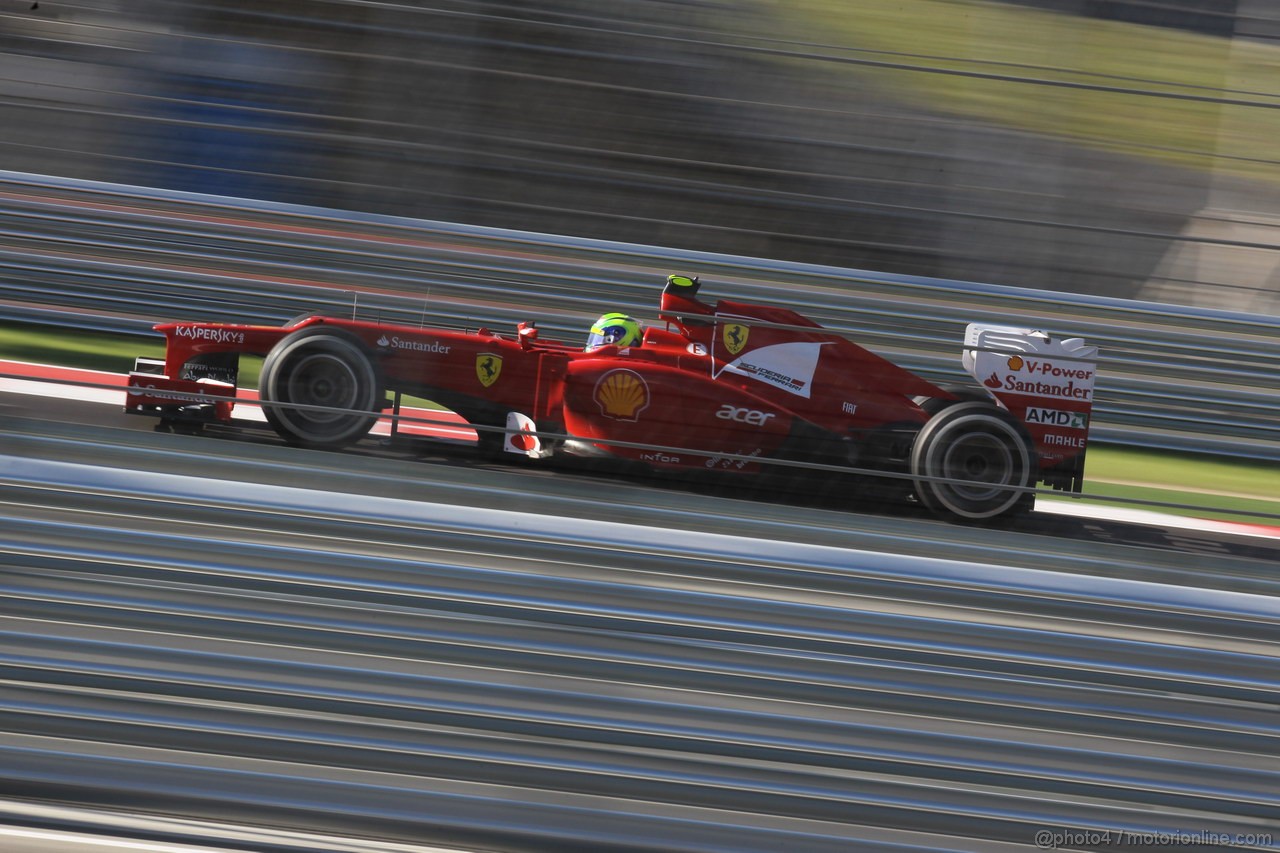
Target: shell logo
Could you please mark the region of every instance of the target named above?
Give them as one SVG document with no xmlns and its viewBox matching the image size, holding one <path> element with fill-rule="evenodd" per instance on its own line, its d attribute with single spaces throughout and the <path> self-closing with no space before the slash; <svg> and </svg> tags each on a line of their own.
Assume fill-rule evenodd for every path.
<svg viewBox="0 0 1280 853">
<path fill-rule="evenodd" d="M 1023 357 L 1016 355 L 1009 357 L 1007 363 L 1009 370 L 1017 371 L 1021 370 L 1024 365 Z"/>
<path fill-rule="evenodd" d="M 633 371 L 620 369 L 609 372 L 602 376 L 596 384 L 593 396 L 604 416 L 612 419 L 635 422 L 650 403 L 650 393 L 644 378 Z"/>
</svg>

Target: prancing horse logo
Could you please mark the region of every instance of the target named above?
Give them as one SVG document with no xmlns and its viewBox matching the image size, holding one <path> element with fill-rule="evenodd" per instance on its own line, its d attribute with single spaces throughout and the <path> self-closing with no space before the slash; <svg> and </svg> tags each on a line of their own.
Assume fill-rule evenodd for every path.
<svg viewBox="0 0 1280 853">
<path fill-rule="evenodd" d="M 748 326 L 738 323 L 730 323 L 724 327 L 722 339 L 727 349 L 731 355 L 738 355 L 746 345 L 750 330 Z"/>
<path fill-rule="evenodd" d="M 476 356 L 476 372 L 478 380 L 486 388 L 492 386 L 497 380 L 501 372 L 503 360 L 502 356 L 489 353 L 483 353 Z"/>
</svg>

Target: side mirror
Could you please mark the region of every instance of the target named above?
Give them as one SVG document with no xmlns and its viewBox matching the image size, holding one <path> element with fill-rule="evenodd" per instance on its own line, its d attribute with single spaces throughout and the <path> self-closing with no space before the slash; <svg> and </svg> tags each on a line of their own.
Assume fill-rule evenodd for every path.
<svg viewBox="0 0 1280 853">
<path fill-rule="evenodd" d="M 538 339 L 538 330 L 533 322 L 520 322 L 517 327 L 518 338 L 522 346 L 527 349 Z"/>
</svg>

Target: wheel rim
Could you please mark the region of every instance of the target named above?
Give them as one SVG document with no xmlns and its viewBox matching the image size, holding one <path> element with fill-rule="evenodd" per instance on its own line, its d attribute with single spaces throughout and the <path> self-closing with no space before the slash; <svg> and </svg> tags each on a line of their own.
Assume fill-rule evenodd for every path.
<svg viewBox="0 0 1280 853">
<path fill-rule="evenodd" d="M 945 485 L 960 499 L 971 502 L 985 502 L 996 500 L 1009 493 L 999 487 L 1012 485 L 1017 464 L 1011 449 L 1006 442 L 989 433 L 971 433 L 958 438 L 944 450 L 940 468 L 944 477 L 972 482 Z M 992 484 L 986 487 L 980 483 Z"/>
<path fill-rule="evenodd" d="M 318 353 L 304 356 L 288 375 L 285 385 L 285 399 L 293 403 L 347 409 L 357 408 L 359 404 L 360 380 L 350 365 L 341 359 L 325 353 Z M 352 416 L 334 412 L 304 411 L 295 410 L 294 417 L 318 425 L 330 424 Z"/>
</svg>

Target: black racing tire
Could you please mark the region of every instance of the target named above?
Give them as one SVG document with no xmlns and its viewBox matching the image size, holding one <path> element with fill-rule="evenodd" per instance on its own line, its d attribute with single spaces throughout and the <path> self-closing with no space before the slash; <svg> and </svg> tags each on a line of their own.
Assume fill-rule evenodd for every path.
<svg viewBox="0 0 1280 853">
<path fill-rule="evenodd" d="M 327 317 L 334 316 L 334 312 L 331 311 L 327 312 L 320 309 L 316 309 L 297 314 L 282 325 L 283 329 L 295 326 L 304 321 L 316 317 Z"/>
<path fill-rule="evenodd" d="M 377 420 L 384 395 L 378 369 L 359 338 L 339 329 L 316 326 L 293 332 L 275 345 L 264 360 L 258 390 L 263 401 L 310 406 L 321 406 L 371 413 L 327 412 L 272 406 L 263 406 L 267 420 L 279 435 L 291 444 L 315 448 L 338 448 L 357 441 L 366 434 Z"/>
<path fill-rule="evenodd" d="M 1005 411 L 987 402 L 971 401 L 958 403 L 943 409 L 932 417 L 916 436 L 911 453 L 910 471 L 913 476 L 978 481 L 979 485 L 915 480 L 915 494 L 921 503 L 938 516 L 969 521 L 982 521 L 1020 512 L 1032 506 L 1028 494 L 1008 487 L 1025 487 L 1032 484 L 1036 470 L 1036 455 L 1030 440 L 1021 425 Z"/>
<path fill-rule="evenodd" d="M 989 392 L 982 388 L 970 385 L 947 384 L 939 386 L 943 390 L 953 395 L 955 399 L 935 398 L 925 398 L 918 400 L 921 408 L 929 414 L 934 415 L 951 406 L 955 405 L 959 402 L 983 402 L 995 405 L 995 399 Z"/>
</svg>

